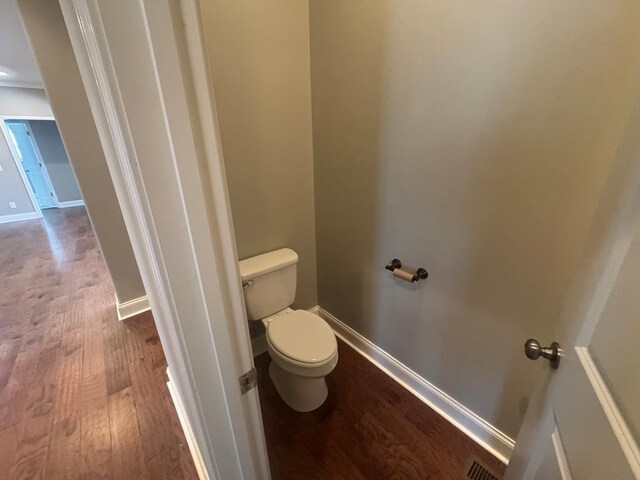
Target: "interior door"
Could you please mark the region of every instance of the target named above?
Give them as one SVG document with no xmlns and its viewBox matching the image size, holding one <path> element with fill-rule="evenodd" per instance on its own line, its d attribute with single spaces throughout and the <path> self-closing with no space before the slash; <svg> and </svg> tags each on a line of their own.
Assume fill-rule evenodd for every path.
<svg viewBox="0 0 640 480">
<path fill-rule="evenodd" d="M 599 276 L 585 302 L 584 319 L 572 339 L 569 335 L 557 370 L 552 370 L 545 360 L 538 359 L 541 368 L 549 368 L 549 378 L 530 406 L 516 444 L 516 449 L 507 470 L 507 479 L 564 480 L 628 480 L 640 478 L 640 451 L 637 444 L 640 434 L 640 350 L 638 346 L 640 330 L 640 212 L 637 186 L 625 214 L 621 214 L 608 248 Z"/>
<path fill-rule="evenodd" d="M 48 181 L 44 167 L 36 151 L 27 126 L 25 122 L 7 122 L 7 126 L 20 156 L 21 163 L 36 199 L 41 208 L 55 208 L 55 204 L 53 191 Z"/>
</svg>

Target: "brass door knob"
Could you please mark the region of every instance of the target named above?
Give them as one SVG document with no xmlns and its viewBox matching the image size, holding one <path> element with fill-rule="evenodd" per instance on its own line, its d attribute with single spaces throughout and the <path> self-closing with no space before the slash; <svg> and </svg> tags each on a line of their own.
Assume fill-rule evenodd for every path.
<svg viewBox="0 0 640 480">
<path fill-rule="evenodd" d="M 541 356 L 546 359 L 549 360 L 552 368 L 557 369 L 559 365 L 561 356 L 560 353 L 560 346 L 557 342 L 553 342 L 549 347 L 542 347 L 540 343 L 535 339 L 530 339 L 525 342 L 524 348 L 525 354 L 530 360 L 536 360 Z"/>
</svg>

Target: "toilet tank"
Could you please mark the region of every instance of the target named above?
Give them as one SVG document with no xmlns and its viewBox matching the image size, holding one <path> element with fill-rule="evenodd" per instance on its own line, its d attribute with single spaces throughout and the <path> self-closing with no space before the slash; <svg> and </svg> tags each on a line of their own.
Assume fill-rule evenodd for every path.
<svg viewBox="0 0 640 480">
<path fill-rule="evenodd" d="M 296 290 L 298 256 L 296 252 L 287 248 L 277 250 L 239 261 L 240 270 L 246 307 L 249 320 L 260 320 L 288 307 L 294 302 Z"/>
</svg>

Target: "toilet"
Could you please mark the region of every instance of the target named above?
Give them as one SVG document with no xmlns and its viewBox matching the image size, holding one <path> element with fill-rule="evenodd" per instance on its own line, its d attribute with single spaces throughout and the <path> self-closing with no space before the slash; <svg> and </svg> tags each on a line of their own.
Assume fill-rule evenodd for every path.
<svg viewBox="0 0 640 480">
<path fill-rule="evenodd" d="M 270 377 L 280 396 L 292 409 L 301 412 L 309 412 L 321 406 L 327 398 L 328 392 L 325 378 L 336 366 L 338 359 L 337 340 L 330 326 L 319 316 L 305 310 L 294 310 L 289 307 L 295 300 L 298 256 L 296 252 L 288 248 L 284 248 L 239 261 L 247 314 L 250 321 L 262 321 L 266 329 L 267 349 L 272 361 L 269 367 Z"/>
</svg>

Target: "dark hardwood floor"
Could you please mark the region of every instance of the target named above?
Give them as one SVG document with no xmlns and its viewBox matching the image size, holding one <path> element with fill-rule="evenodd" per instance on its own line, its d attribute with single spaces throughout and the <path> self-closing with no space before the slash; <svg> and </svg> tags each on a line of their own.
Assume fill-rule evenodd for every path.
<svg viewBox="0 0 640 480">
<path fill-rule="evenodd" d="M 151 313 L 121 322 L 117 318 L 113 288 L 84 208 L 48 209 L 42 219 L 0 225 L 0 458 L 0 479 L 128 479 L 165 480 L 196 479 L 197 474 L 166 385 L 166 363 Z"/>
<path fill-rule="evenodd" d="M 280 399 L 268 375 L 269 356 L 266 352 L 256 359 L 260 396 L 273 480 L 298 479 L 408 479 L 461 480 L 466 478 L 464 468 L 471 456 L 475 455 L 498 475 L 504 474 L 504 465 L 343 342 L 339 341 L 339 361 L 337 367 L 327 378 L 329 397 L 323 406 L 311 413 L 299 413 L 292 410 Z"/>
</svg>

